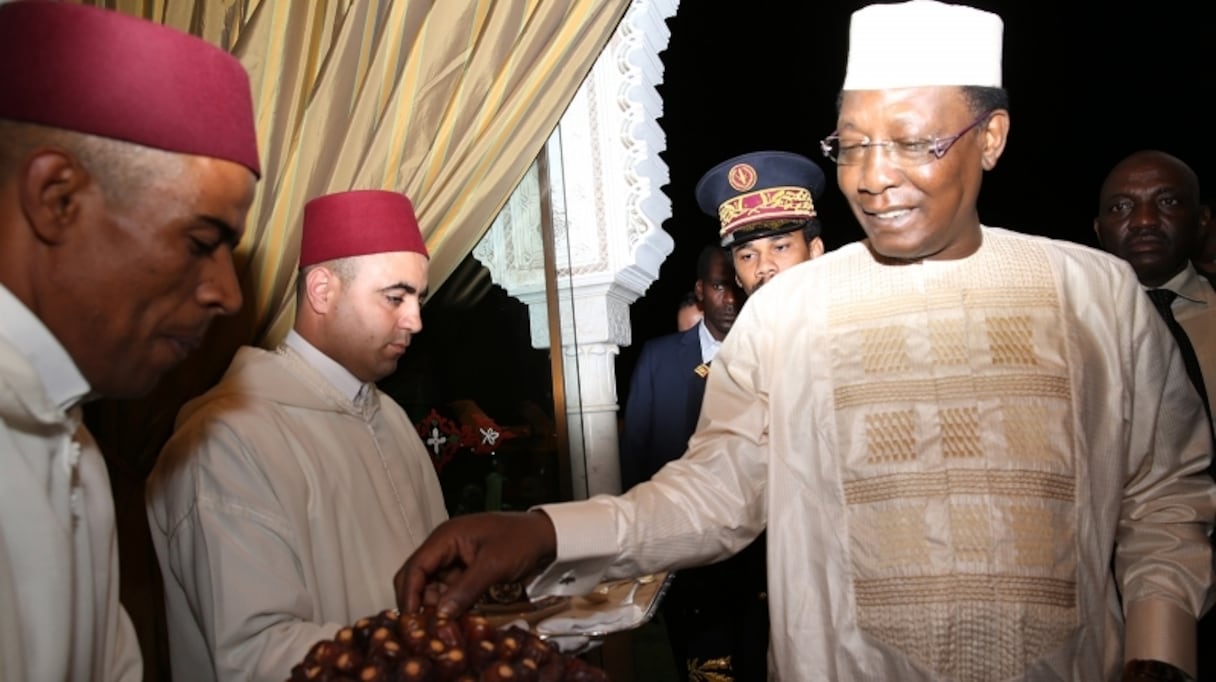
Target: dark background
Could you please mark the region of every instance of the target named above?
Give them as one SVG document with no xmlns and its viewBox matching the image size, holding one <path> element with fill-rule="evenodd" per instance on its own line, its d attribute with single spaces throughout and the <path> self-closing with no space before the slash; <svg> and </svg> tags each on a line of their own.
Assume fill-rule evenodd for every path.
<svg viewBox="0 0 1216 682">
<path fill-rule="evenodd" d="M 1101 180 L 1117 161 L 1137 149 L 1158 148 L 1179 156 L 1197 171 L 1208 195 L 1216 188 L 1211 100 L 1216 93 L 1212 12 L 1209 3 L 1172 0 L 1124 3 L 1089 1 L 1051 3 L 1003 0 L 974 0 L 968 4 L 1000 14 L 1005 22 L 1004 83 L 1011 100 L 1011 134 L 998 168 L 986 175 L 979 205 L 981 220 L 988 224 L 1095 245 L 1092 224 Z M 845 71 L 849 15 L 867 1 L 751 0 L 744 2 L 685 0 L 672 21 L 669 48 L 661 55 L 665 65 L 662 126 L 666 132 L 671 183 L 663 188 L 673 202 L 673 217 L 662 226 L 674 237 L 675 249 L 661 268 L 660 278 L 632 308 L 633 346 L 622 349 L 618 362 L 620 397 L 624 403 L 629 375 L 642 341 L 675 330 L 675 307 L 681 295 L 694 285 L 696 253 L 716 236 L 717 222 L 699 211 L 692 194 L 702 172 L 732 155 L 763 149 L 793 150 L 819 162 L 830 180 L 826 194 L 817 204 L 828 250 L 863 237 L 834 181 L 835 166 L 820 154 L 817 141 L 834 130 L 836 97 Z"/>
</svg>

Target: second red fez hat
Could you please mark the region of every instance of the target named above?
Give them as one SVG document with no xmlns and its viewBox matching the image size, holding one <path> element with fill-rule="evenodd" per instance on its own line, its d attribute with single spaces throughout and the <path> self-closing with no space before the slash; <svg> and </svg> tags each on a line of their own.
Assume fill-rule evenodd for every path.
<svg viewBox="0 0 1216 682">
<path fill-rule="evenodd" d="M 173 152 L 212 157 L 241 164 L 260 177 L 260 169 L 249 79 L 241 63 L 226 52 L 197 37 L 155 23 L 108 10 L 53 0 L 18 0 L 0 5 L 0 119 L 37 124 L 125 141 Z"/>
<path fill-rule="evenodd" d="M 299 268 L 326 261 L 355 256 L 391 252 L 415 252 L 429 257 L 411 202 L 405 195 L 395 192 L 379 190 L 355 190 L 322 196 L 309 201 L 305 206 L 304 211 Z"/>
</svg>

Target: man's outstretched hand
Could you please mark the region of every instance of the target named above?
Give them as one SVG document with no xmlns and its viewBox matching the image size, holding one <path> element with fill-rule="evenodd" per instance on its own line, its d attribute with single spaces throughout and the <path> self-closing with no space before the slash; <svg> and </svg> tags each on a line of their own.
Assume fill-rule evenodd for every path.
<svg viewBox="0 0 1216 682">
<path fill-rule="evenodd" d="M 415 613 L 426 603 L 434 603 L 439 613 L 451 618 L 462 614 L 491 586 L 498 583 L 521 580 L 552 559 L 556 550 L 556 535 L 549 517 L 541 511 L 480 513 L 453 518 L 438 526 L 407 560 L 393 578 L 398 606 L 403 613 Z"/>
</svg>

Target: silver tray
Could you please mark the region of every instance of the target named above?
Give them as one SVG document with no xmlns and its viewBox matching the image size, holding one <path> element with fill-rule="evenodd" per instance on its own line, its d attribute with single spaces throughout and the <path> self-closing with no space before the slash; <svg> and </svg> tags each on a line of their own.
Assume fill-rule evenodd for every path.
<svg viewBox="0 0 1216 682">
<path fill-rule="evenodd" d="M 533 631 L 543 639 L 562 637 L 583 637 L 598 639 L 619 632 L 635 629 L 652 619 L 674 576 L 672 572 L 663 572 L 633 579 L 607 581 L 599 585 L 588 594 L 570 598 L 564 608 L 548 614 L 544 618 L 531 623 Z M 613 621 L 600 626 L 578 624 L 601 619 Z M 562 619 L 570 619 L 567 624 Z"/>
</svg>

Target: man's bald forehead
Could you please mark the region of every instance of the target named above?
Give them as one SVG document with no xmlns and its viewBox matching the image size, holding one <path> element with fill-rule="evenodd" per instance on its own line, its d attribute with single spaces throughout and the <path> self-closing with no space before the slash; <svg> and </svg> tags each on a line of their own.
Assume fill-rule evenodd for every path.
<svg viewBox="0 0 1216 682">
<path fill-rule="evenodd" d="M 1199 194 L 1199 179 L 1194 170 L 1178 157 L 1159 150 L 1140 150 L 1129 155 L 1115 165 L 1104 180 L 1100 194 L 1105 197 L 1115 190 L 1115 183 L 1121 181 L 1138 172 L 1153 171 L 1164 169 L 1174 172 L 1178 175 L 1182 185 L 1198 198 Z"/>
</svg>

